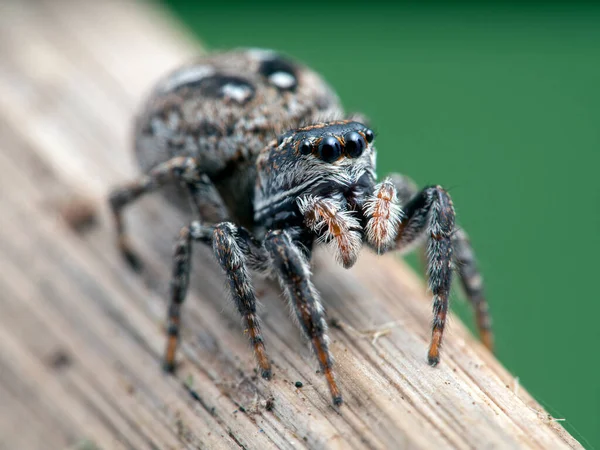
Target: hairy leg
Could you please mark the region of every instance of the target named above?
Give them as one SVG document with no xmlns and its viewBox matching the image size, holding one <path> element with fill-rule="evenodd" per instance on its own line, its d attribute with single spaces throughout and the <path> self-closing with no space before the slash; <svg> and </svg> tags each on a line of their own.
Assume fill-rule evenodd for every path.
<svg viewBox="0 0 600 450">
<path fill-rule="evenodd" d="M 290 238 L 286 231 L 279 230 L 269 232 L 265 240 L 265 246 L 274 264 L 276 272 L 284 288 L 289 301 L 296 313 L 304 333 L 309 339 L 328 383 L 334 405 L 341 405 L 342 398 L 333 373 L 333 359 L 329 350 L 329 341 L 326 334 L 327 326 L 325 319 L 325 313 L 318 294 L 310 278 L 310 273 L 308 263 L 298 247 Z"/>
<path fill-rule="evenodd" d="M 191 256 L 192 226 L 186 226 L 181 229 L 176 242 L 174 250 L 172 275 L 171 282 L 171 294 L 167 314 L 167 340 L 163 363 L 164 370 L 168 372 L 173 372 L 175 368 L 176 351 L 179 344 L 181 323 L 181 308 L 186 296 L 189 283 L 189 278 L 191 266 Z"/>
<path fill-rule="evenodd" d="M 206 175 L 201 173 L 195 159 L 190 157 L 176 157 L 168 161 L 158 165 L 147 174 L 112 191 L 109 200 L 117 230 L 117 244 L 126 261 L 136 270 L 140 270 L 142 266 L 141 261 L 132 247 L 126 232 L 122 214 L 124 207 L 135 201 L 143 195 L 156 190 L 168 183 L 174 181 L 179 181 L 187 185 L 196 211 L 202 218 L 211 217 L 220 222 L 226 218 L 226 209 L 222 200 L 215 187 Z"/>
<path fill-rule="evenodd" d="M 417 194 L 419 190 L 417 184 L 410 178 L 404 175 L 396 173 L 391 173 L 387 179 L 391 181 L 396 189 L 398 199 L 401 205 L 405 205 Z"/>
<path fill-rule="evenodd" d="M 349 268 L 356 262 L 362 243 L 361 239 L 359 222 L 352 212 L 346 210 L 344 205 L 334 199 L 312 196 L 308 196 L 298 200 L 299 210 L 303 214 L 306 226 L 318 235 L 321 241 L 328 243 L 334 247 L 336 258 L 345 268 Z"/>
<path fill-rule="evenodd" d="M 474 311 L 476 324 L 480 338 L 486 347 L 493 352 L 493 333 L 491 327 L 491 319 L 487 302 L 484 291 L 484 285 L 482 276 L 475 257 L 475 253 L 469 240 L 467 233 L 462 228 L 456 228 L 452 236 L 453 247 L 454 251 L 454 265 L 457 272 L 466 296 Z M 398 194 L 401 204 L 407 204 L 410 199 L 417 193 L 417 186 L 411 179 L 398 174 L 390 175 L 390 177 L 397 189 Z"/>
<path fill-rule="evenodd" d="M 454 252 L 455 266 L 467 297 L 474 310 L 477 329 L 481 339 L 485 346 L 492 352 L 494 347 L 494 342 L 488 305 L 485 296 L 482 276 L 478 267 L 473 250 L 467 235 L 462 229 L 457 229 L 452 237 Z"/>
<path fill-rule="evenodd" d="M 174 250 L 170 300 L 167 315 L 167 333 L 168 335 L 163 364 L 164 370 L 168 372 L 174 372 L 176 352 L 179 343 L 181 322 L 181 308 L 186 296 L 189 283 L 189 279 L 191 267 L 191 247 L 192 241 L 200 241 L 211 246 L 212 240 L 213 228 L 201 224 L 196 221 L 190 225 L 182 228 L 177 238 Z"/>
<path fill-rule="evenodd" d="M 396 245 L 398 249 L 409 246 L 424 236 L 427 240 L 427 271 L 429 286 L 433 294 L 433 311 L 434 315 L 431 342 L 428 354 L 428 361 L 432 366 L 438 364 L 448 308 L 449 293 L 451 285 L 453 254 L 452 236 L 454 232 L 455 218 L 454 209 L 450 198 L 446 191 L 439 186 L 432 186 L 424 189 L 405 205 L 404 210 L 405 218 L 399 227 L 396 239 Z"/>
<path fill-rule="evenodd" d="M 493 334 L 491 328 L 491 320 L 483 288 L 483 279 L 479 270 L 471 244 L 465 231 L 456 227 L 451 236 L 453 255 L 453 267 L 457 272 L 466 295 L 475 313 L 475 320 L 481 340 L 489 350 L 493 350 Z M 402 222 L 399 226 L 395 249 L 405 253 L 427 239 L 426 229 L 428 217 L 426 213 L 416 213 L 403 210 L 402 215 Z M 417 185 L 409 178 L 399 174 L 391 174 L 388 179 L 376 187 L 371 198 L 379 201 L 379 209 L 385 211 L 386 206 L 383 200 L 391 196 L 379 194 L 386 191 L 385 185 L 388 180 L 395 186 L 400 205 L 407 205 L 405 209 L 410 208 L 411 201 L 416 198 L 418 192 Z M 377 240 L 367 236 L 367 242 L 378 251 Z M 385 214 L 378 214 L 378 220 L 385 220 Z M 379 229 L 384 229 L 389 223 L 379 224 Z M 426 266 L 428 257 L 425 251 L 423 257 Z M 384 251 L 393 250 L 388 245 Z M 407 217 L 411 213 L 411 218 Z M 379 242 L 383 241 L 379 237 Z M 393 199 L 389 201 L 393 203 Z"/>
<path fill-rule="evenodd" d="M 488 349 L 493 350 L 493 334 L 491 330 L 491 321 L 483 288 L 483 280 L 475 258 L 474 252 L 465 231 L 456 227 L 451 236 L 454 268 L 457 272 L 466 295 L 475 312 L 476 323 L 481 340 Z M 411 250 L 427 238 L 427 223 L 428 217 L 425 211 L 414 211 L 414 205 L 410 206 L 412 201 L 418 197 L 417 185 L 409 178 L 399 174 L 391 174 L 388 179 L 395 187 L 400 204 L 405 205 L 402 222 L 398 229 L 399 233 L 396 239 L 396 250 L 403 252 Z M 428 255 L 423 255 L 427 265 Z M 374 246 L 373 242 L 369 244 Z"/>
<path fill-rule="evenodd" d="M 402 210 L 398 204 L 396 187 L 391 179 L 387 179 L 375 186 L 373 192 L 367 199 L 363 207 L 364 215 L 367 220 L 365 231 L 367 243 L 375 249 L 378 253 L 382 253 L 394 243 L 398 228 L 402 218 Z"/>
<path fill-rule="evenodd" d="M 164 359 L 165 370 L 174 371 L 176 351 L 179 342 L 181 305 L 185 299 L 189 282 L 191 251 L 191 240 L 199 241 L 212 246 L 218 261 L 227 277 L 233 299 L 243 319 L 245 330 L 253 347 L 263 378 L 271 378 L 271 366 L 265 351 L 264 344 L 256 311 L 256 299 L 246 266 L 245 261 L 248 255 L 253 255 L 254 259 L 264 264 L 266 260 L 264 251 L 256 247 L 257 243 L 248 232 L 229 223 L 224 222 L 214 227 L 202 225 L 198 222 L 194 222 L 189 226 L 182 228 L 175 247 L 171 288 L 171 298 L 168 310 L 168 339 Z"/>
<path fill-rule="evenodd" d="M 246 257 L 240 245 L 240 235 L 238 227 L 228 222 L 222 222 L 215 227 L 213 235 L 213 249 L 220 265 L 224 271 L 228 280 L 232 297 L 243 319 L 245 330 L 253 347 L 263 378 L 271 379 L 271 365 L 266 353 L 256 309 L 256 301 L 255 292 L 250 279 L 246 262 Z M 249 248 L 250 244 L 242 240 L 242 246 Z"/>
<path fill-rule="evenodd" d="M 200 173 L 195 181 L 187 181 L 186 183 L 192 204 L 192 207 L 197 219 L 207 223 L 219 223 L 228 220 L 228 212 L 224 202 L 216 187 L 206 174 Z"/>
</svg>

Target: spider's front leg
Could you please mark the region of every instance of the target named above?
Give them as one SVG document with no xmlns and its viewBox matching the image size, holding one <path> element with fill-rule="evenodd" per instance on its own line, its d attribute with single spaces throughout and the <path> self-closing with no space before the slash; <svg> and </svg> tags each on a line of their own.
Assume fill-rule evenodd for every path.
<svg viewBox="0 0 600 450">
<path fill-rule="evenodd" d="M 379 253 L 385 252 L 393 243 L 398 231 L 398 227 L 403 216 L 402 210 L 397 203 L 398 199 L 397 190 L 391 179 L 387 179 L 375 186 L 372 194 L 368 197 L 363 206 L 364 214 L 368 220 L 365 229 L 365 234 L 367 242 L 371 246 Z"/>
<path fill-rule="evenodd" d="M 182 229 L 175 247 L 171 292 L 171 299 L 168 311 L 168 338 L 164 361 L 165 370 L 173 371 L 175 364 L 175 355 L 179 340 L 181 306 L 185 298 L 189 282 L 191 247 L 191 240 L 200 241 L 212 246 L 214 253 L 227 278 L 233 299 L 243 320 L 245 330 L 253 347 L 263 378 L 269 379 L 271 375 L 271 365 L 266 353 L 256 309 L 257 302 L 248 271 L 247 262 L 251 262 L 252 267 L 261 271 L 268 262 L 266 251 L 260 247 L 247 231 L 228 222 L 223 222 L 214 227 L 208 227 L 194 221 L 191 225 Z"/>
<path fill-rule="evenodd" d="M 474 257 L 474 253 L 464 230 L 455 229 L 455 213 L 449 194 L 439 186 L 430 186 L 417 193 L 415 185 L 412 181 L 399 175 L 394 175 L 375 188 L 372 195 L 365 203 L 365 216 L 369 219 L 366 228 L 368 243 L 379 251 L 395 250 L 406 251 L 427 238 L 427 271 L 430 288 L 434 296 L 433 306 L 434 314 L 432 337 L 428 358 L 430 365 L 436 365 L 439 361 L 439 353 L 442 341 L 448 307 L 448 298 L 451 285 L 452 270 L 455 266 L 468 298 L 475 311 L 480 336 L 484 344 L 491 350 L 493 346 L 493 341 L 487 304 L 483 294 L 483 283 Z M 396 204 L 398 195 L 404 205 L 401 213 Z"/>
<path fill-rule="evenodd" d="M 336 258 L 346 268 L 352 267 L 356 261 L 362 244 L 359 221 L 353 216 L 353 212 L 345 209 L 345 205 L 340 201 L 334 199 L 309 195 L 298 199 L 298 206 L 304 217 L 305 225 L 318 236 L 320 241 L 327 242 L 334 248 Z"/>
<path fill-rule="evenodd" d="M 334 405 L 342 405 L 342 398 L 333 373 L 333 359 L 329 350 L 329 340 L 326 334 L 327 326 L 325 319 L 325 312 L 317 292 L 310 278 L 309 264 L 297 245 L 293 243 L 286 231 L 276 230 L 268 233 L 265 239 L 265 246 L 274 264 L 276 272 L 284 288 L 289 301 L 295 311 L 304 332 L 309 339 L 328 383 Z"/>
</svg>

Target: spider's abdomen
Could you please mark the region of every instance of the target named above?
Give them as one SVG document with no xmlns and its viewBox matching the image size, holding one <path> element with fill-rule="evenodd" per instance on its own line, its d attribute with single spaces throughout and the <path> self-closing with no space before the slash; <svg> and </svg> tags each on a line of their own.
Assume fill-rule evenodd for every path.
<svg viewBox="0 0 600 450">
<path fill-rule="evenodd" d="M 249 49 L 212 54 L 174 71 L 158 83 L 136 120 L 135 149 L 138 161 L 143 171 L 147 172 L 158 164 L 176 156 L 191 156 L 197 159 L 201 168 L 217 187 L 233 216 L 246 223 L 251 222 L 253 190 L 256 173 L 255 163 L 258 153 L 281 132 L 302 123 L 313 121 L 315 117 L 339 115 L 341 110 L 338 99 L 332 89 L 313 71 L 274 52 L 266 50 Z M 169 197 L 184 207 L 188 206 L 187 200 L 177 192 L 170 191 Z"/>
</svg>

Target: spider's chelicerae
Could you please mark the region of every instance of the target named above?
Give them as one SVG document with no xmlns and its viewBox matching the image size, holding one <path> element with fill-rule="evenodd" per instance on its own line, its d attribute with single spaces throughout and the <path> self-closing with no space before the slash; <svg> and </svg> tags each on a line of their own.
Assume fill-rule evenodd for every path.
<svg viewBox="0 0 600 450">
<path fill-rule="evenodd" d="M 118 246 L 131 265 L 138 268 L 141 263 L 129 243 L 122 218 L 123 208 L 144 194 L 164 187 L 169 199 L 184 208 L 194 205 L 195 220 L 181 229 L 175 248 L 164 367 L 173 371 L 179 335 L 181 307 L 189 284 L 191 243 L 197 240 L 211 247 L 224 272 L 264 378 L 271 378 L 271 366 L 262 336 L 250 271 L 257 271 L 277 277 L 317 357 L 336 406 L 343 402 L 333 372 L 324 307 L 311 280 L 310 261 L 314 243 L 327 243 L 335 253 L 339 262 L 348 269 L 355 263 L 363 244 L 379 252 L 404 251 L 425 240 L 427 247 L 427 275 L 433 298 L 433 327 L 427 362 L 434 366 L 439 362 L 453 268 L 457 269 L 458 275 L 474 308 L 481 337 L 489 348 L 493 347 L 489 317 L 473 252 L 464 232 L 455 227 L 455 214 L 449 194 L 439 185 L 417 190 L 409 179 L 396 174 L 377 182 L 375 170 L 376 155 L 373 131 L 359 120 L 345 119 L 336 94 L 316 73 L 271 51 L 251 49 L 214 54 L 174 71 L 158 84 L 136 120 L 135 148 L 144 176 L 113 191 L 110 200 L 118 232 Z"/>
</svg>

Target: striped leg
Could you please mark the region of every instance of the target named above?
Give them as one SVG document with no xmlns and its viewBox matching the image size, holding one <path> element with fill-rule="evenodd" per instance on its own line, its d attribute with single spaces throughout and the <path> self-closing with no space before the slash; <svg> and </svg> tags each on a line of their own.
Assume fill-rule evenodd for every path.
<svg viewBox="0 0 600 450">
<path fill-rule="evenodd" d="M 201 173 L 195 159 L 190 157 L 176 157 L 166 162 L 158 165 L 147 174 L 114 190 L 110 195 L 109 200 L 117 230 L 117 244 L 122 254 L 131 267 L 139 271 L 142 267 L 141 261 L 134 250 L 127 235 L 122 215 L 123 208 L 145 194 L 156 190 L 168 183 L 174 181 L 184 182 L 188 187 L 196 210 L 206 219 L 211 216 L 216 218 L 215 222 L 223 220 L 226 216 L 225 206 L 215 187 L 205 174 Z"/>
<path fill-rule="evenodd" d="M 212 228 L 201 225 L 199 222 L 194 222 L 189 226 L 183 227 L 180 232 L 175 245 L 173 260 L 173 267 L 171 283 L 171 295 L 167 315 L 167 331 L 168 337 L 164 356 L 163 367 L 166 372 L 173 372 L 175 368 L 175 361 L 177 348 L 179 343 L 181 320 L 181 308 L 186 296 L 189 283 L 189 279 L 191 266 L 191 245 L 192 239 L 202 241 L 210 245 L 212 241 Z"/>
<path fill-rule="evenodd" d="M 491 328 L 491 320 L 488 309 L 488 305 L 484 295 L 483 280 L 476 262 L 474 252 L 466 234 L 462 229 L 456 228 L 451 237 L 452 243 L 454 265 L 466 295 L 474 310 L 476 322 L 480 338 L 484 344 L 489 350 L 493 350 L 493 334 Z M 417 217 L 413 217 L 413 223 L 408 223 L 408 219 L 399 227 L 403 236 L 397 238 L 397 249 L 403 251 L 411 249 L 415 243 L 420 243 L 422 239 L 419 235 L 419 230 L 424 230 L 425 226 L 422 220 L 423 214 L 416 214 Z M 396 187 L 400 203 L 408 207 L 418 191 L 415 183 L 407 177 L 394 173 L 390 178 Z M 408 208 L 403 212 L 408 215 Z M 424 238 L 426 233 L 421 233 Z"/>
<path fill-rule="evenodd" d="M 179 342 L 181 305 L 185 299 L 189 282 L 191 247 L 191 240 L 199 241 L 212 246 L 218 261 L 225 272 L 229 283 L 232 296 L 244 322 L 245 331 L 248 335 L 252 345 L 264 378 L 270 379 L 271 375 L 271 366 L 265 350 L 258 318 L 256 314 L 256 299 L 244 260 L 251 258 L 251 267 L 254 262 L 264 265 L 267 261 L 265 252 L 258 247 L 256 242 L 246 230 L 239 228 L 228 222 L 223 222 L 215 227 L 204 226 L 197 222 L 193 222 L 190 226 L 182 228 L 176 244 L 173 261 L 173 271 L 171 289 L 171 299 L 168 311 L 168 339 L 164 359 L 164 369 L 171 373 L 175 367 L 176 350 Z"/>
<path fill-rule="evenodd" d="M 399 224 L 402 218 L 402 212 L 397 200 L 397 190 L 391 179 L 387 179 L 375 186 L 372 194 L 368 197 L 363 207 L 364 215 L 367 221 L 365 229 L 365 233 L 368 244 L 374 248 L 379 253 L 384 252 L 390 245 L 394 243 Z"/>
<path fill-rule="evenodd" d="M 429 286 L 433 294 L 433 311 L 434 315 L 430 348 L 428 354 L 428 363 L 433 366 L 439 364 L 439 355 L 442 342 L 448 308 L 449 293 L 451 285 L 453 256 L 452 237 L 454 231 L 455 215 L 451 199 L 445 190 L 438 186 L 432 186 L 424 189 L 406 204 L 403 211 L 405 218 L 399 226 L 396 242 L 397 249 L 401 249 L 419 241 L 422 236 L 427 237 L 427 271 Z"/>
<path fill-rule="evenodd" d="M 206 174 L 200 173 L 193 182 L 186 182 L 193 209 L 198 219 L 206 223 L 219 223 L 228 219 L 228 213 L 224 201 L 211 180 Z"/>
<path fill-rule="evenodd" d="M 401 205 L 405 205 L 417 194 L 419 190 L 417 184 L 413 180 L 406 176 L 396 173 L 388 175 L 388 179 L 393 183 L 396 188 L 397 197 Z"/>
<path fill-rule="evenodd" d="M 256 299 L 254 290 L 249 276 L 246 252 L 251 251 L 254 246 L 254 242 L 248 242 L 244 240 L 244 236 L 248 237 L 247 231 L 242 233 L 234 224 L 227 222 L 222 222 L 215 227 L 213 235 L 213 249 L 218 261 L 227 277 L 233 299 L 243 319 L 245 330 L 253 347 L 263 378 L 271 379 L 271 365 L 266 353 L 264 343 L 256 310 Z M 260 254 L 252 253 L 260 258 Z"/>
<path fill-rule="evenodd" d="M 489 312 L 488 305 L 484 294 L 483 281 L 469 240 L 467 234 L 461 229 L 457 229 L 452 238 L 455 255 L 455 265 L 465 292 L 475 312 L 476 325 L 481 339 L 485 346 L 491 351 L 493 351 L 494 345 L 493 334 L 491 328 L 491 318 Z"/>
<path fill-rule="evenodd" d="M 265 246 L 273 261 L 277 274 L 285 288 L 285 292 L 291 305 L 295 311 L 304 332 L 310 341 L 318 359 L 322 370 L 327 380 L 334 404 L 342 405 L 342 398 L 333 373 L 333 359 L 329 350 L 329 341 L 326 334 L 327 325 L 324 317 L 325 313 L 318 294 L 310 279 L 310 273 L 308 263 L 297 246 L 291 240 L 286 231 L 276 230 L 268 233 L 265 239 Z"/>
<path fill-rule="evenodd" d="M 357 219 L 340 202 L 333 199 L 313 196 L 299 198 L 298 203 L 300 211 L 303 215 L 306 226 L 318 235 L 322 241 L 329 243 L 334 249 L 336 258 L 346 268 L 350 268 L 356 262 L 362 243 L 360 232 L 360 225 Z"/>
</svg>

